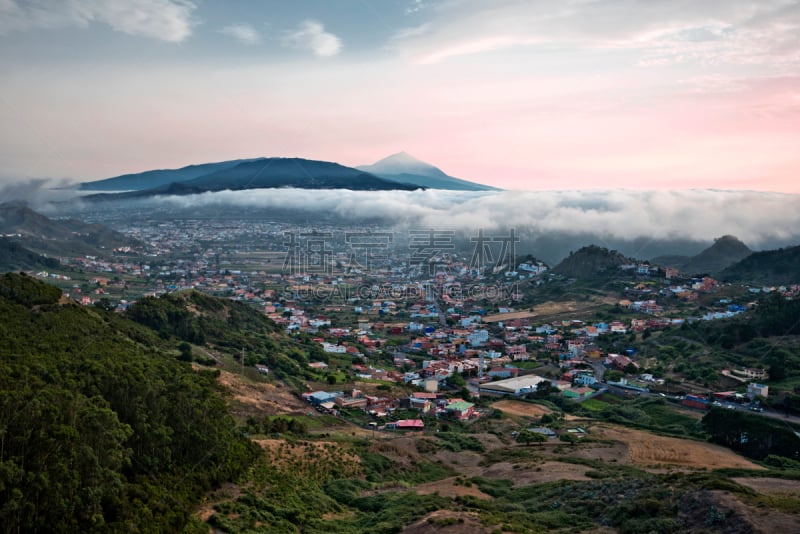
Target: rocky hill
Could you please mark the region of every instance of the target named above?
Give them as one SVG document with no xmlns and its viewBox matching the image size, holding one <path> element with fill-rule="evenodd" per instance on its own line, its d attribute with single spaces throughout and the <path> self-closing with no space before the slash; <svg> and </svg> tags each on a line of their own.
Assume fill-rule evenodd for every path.
<svg viewBox="0 0 800 534">
<path fill-rule="evenodd" d="M 631 262 L 626 257 L 616 251 L 594 245 L 590 245 L 572 253 L 553 268 L 552 273 L 562 275 L 568 278 L 585 279 L 604 277 L 616 272 L 620 266 Z"/>
</svg>

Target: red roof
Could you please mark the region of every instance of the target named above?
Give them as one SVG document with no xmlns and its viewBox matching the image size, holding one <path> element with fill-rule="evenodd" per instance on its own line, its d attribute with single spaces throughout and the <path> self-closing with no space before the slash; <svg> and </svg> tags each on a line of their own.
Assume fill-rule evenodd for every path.
<svg viewBox="0 0 800 534">
<path fill-rule="evenodd" d="M 412 420 L 399 420 L 395 423 L 397 428 L 415 428 L 420 429 L 424 428 L 424 422 L 419 419 L 414 419 Z"/>
</svg>

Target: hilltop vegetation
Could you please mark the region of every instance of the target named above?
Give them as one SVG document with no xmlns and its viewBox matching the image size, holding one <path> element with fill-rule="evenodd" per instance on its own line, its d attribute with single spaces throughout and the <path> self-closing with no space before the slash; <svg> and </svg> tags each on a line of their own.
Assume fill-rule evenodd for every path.
<svg viewBox="0 0 800 534">
<path fill-rule="evenodd" d="M 312 359 L 324 362 L 328 359 L 317 343 L 311 343 L 304 339 L 290 340 L 277 328 L 274 322 L 244 303 L 207 296 L 196 291 L 184 291 L 140 299 L 126 311 L 127 317 L 159 333 L 162 338 L 173 336 L 181 340 L 200 345 L 205 344 L 240 357 L 244 351 L 246 365 L 261 363 L 267 365 L 281 378 L 298 379 L 312 375 L 307 363 Z"/>
<path fill-rule="evenodd" d="M 800 246 L 796 246 L 774 250 L 756 252 L 737 263 L 728 267 L 719 274 L 720 278 L 724 281 L 749 283 L 754 284 L 775 285 L 800 283 Z"/>
<path fill-rule="evenodd" d="M 727 235 L 716 239 L 713 245 L 688 260 L 685 264 L 679 265 L 680 269 L 691 275 L 706 274 L 716 274 L 732 264 L 749 256 L 752 252 L 747 246 L 734 236 Z"/>
<path fill-rule="evenodd" d="M 584 279 L 593 279 L 613 276 L 621 266 L 630 262 L 623 255 L 616 251 L 594 245 L 590 245 L 572 253 L 553 268 L 552 272 L 569 278 Z"/>
<path fill-rule="evenodd" d="M 254 460 L 256 449 L 234 425 L 213 372 L 196 372 L 176 360 L 171 346 L 145 328 L 103 310 L 60 303 L 60 291 L 23 275 L 7 274 L 0 278 L 0 415 L 0 524 L 5 532 L 181 531 L 192 525 L 191 512 L 203 493 L 237 476 Z"/>
<path fill-rule="evenodd" d="M 0 238 L 0 271 L 12 271 L 42 269 L 55 269 L 60 267 L 60 263 L 57 259 L 45 257 L 30 250 L 24 247 L 19 243 L 6 238 Z"/>
</svg>

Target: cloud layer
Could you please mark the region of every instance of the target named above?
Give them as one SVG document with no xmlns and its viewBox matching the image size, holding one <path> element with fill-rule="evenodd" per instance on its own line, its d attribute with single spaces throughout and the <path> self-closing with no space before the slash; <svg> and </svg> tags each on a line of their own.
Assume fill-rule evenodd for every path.
<svg viewBox="0 0 800 534">
<path fill-rule="evenodd" d="M 739 191 L 690 190 L 686 191 L 634 191 L 630 190 L 521 192 L 517 191 L 485 192 L 459 192 L 436 190 L 404 192 L 360 192 L 340 190 L 265 189 L 233 192 L 229 191 L 181 197 L 166 197 L 156 200 L 162 205 L 178 208 L 199 207 L 217 207 L 226 213 L 233 207 L 294 210 L 307 213 L 333 214 L 351 220 L 382 219 L 406 226 L 457 229 L 471 231 L 479 229 L 496 230 L 516 229 L 532 235 L 545 235 L 558 233 L 599 235 L 614 239 L 651 239 L 707 241 L 726 234 L 735 235 L 754 248 L 766 243 L 800 244 L 793 241 L 800 238 L 800 195 Z"/>
</svg>

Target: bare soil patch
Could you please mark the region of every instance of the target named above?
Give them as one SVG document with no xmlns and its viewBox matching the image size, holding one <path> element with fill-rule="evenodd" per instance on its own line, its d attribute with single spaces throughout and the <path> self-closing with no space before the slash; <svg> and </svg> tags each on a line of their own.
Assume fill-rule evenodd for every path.
<svg viewBox="0 0 800 534">
<path fill-rule="evenodd" d="M 624 443 L 628 448 L 629 460 L 635 464 L 650 466 L 662 464 L 667 464 L 698 468 L 731 468 L 764 469 L 723 447 L 712 444 L 670 437 L 656 435 L 645 431 L 610 425 L 597 425 L 592 430 L 592 434 L 598 434 L 610 439 Z"/>
<path fill-rule="evenodd" d="M 482 473 L 483 477 L 497 480 L 504 479 L 513 481 L 515 486 L 522 486 L 562 480 L 591 480 L 584 474 L 592 468 L 586 466 L 554 461 L 548 461 L 538 465 L 519 466 L 508 462 L 499 462 L 494 464 Z"/>
<path fill-rule="evenodd" d="M 781 479 L 765 477 L 756 477 L 752 478 L 744 477 L 731 479 L 737 483 L 746 486 L 758 492 L 766 495 L 773 494 L 792 494 L 800 496 L 800 481 L 796 480 Z"/>
<path fill-rule="evenodd" d="M 222 502 L 235 500 L 241 495 L 242 491 L 241 486 L 231 483 L 224 483 L 220 488 L 212 493 L 202 504 L 200 508 L 195 514 L 197 518 L 204 522 L 208 520 L 211 516 L 215 514 L 214 506 Z"/>
<path fill-rule="evenodd" d="M 427 515 L 419 521 L 408 526 L 403 530 L 403 534 L 487 534 L 493 531 L 492 527 L 483 526 L 476 515 L 468 512 L 460 512 L 449 510 L 438 510 Z"/>
<path fill-rule="evenodd" d="M 800 532 L 800 515 L 786 513 L 771 509 L 764 509 L 755 507 L 744 503 L 733 495 L 726 492 L 718 491 L 713 492 L 720 505 L 730 509 L 747 522 L 754 532 L 761 534 L 781 533 Z"/>
<path fill-rule="evenodd" d="M 501 400 L 492 404 L 492 408 L 497 409 L 505 413 L 512 415 L 528 417 L 541 417 L 542 415 L 554 413 L 551 409 L 545 406 L 512 400 Z"/>
<path fill-rule="evenodd" d="M 220 370 L 219 382 L 231 393 L 234 401 L 239 404 L 235 411 L 240 411 L 247 415 L 258 415 L 263 416 L 268 415 L 301 414 L 309 412 L 309 406 L 290 392 L 288 388 L 280 388 L 271 383 L 253 381 L 245 377 L 224 370 Z"/>
<path fill-rule="evenodd" d="M 481 321 L 488 323 L 518 319 L 530 318 L 538 315 L 532 311 L 521 311 L 519 312 L 502 313 L 487 315 Z"/>
<path fill-rule="evenodd" d="M 436 493 L 442 496 L 452 498 L 469 495 L 481 499 L 491 499 L 491 496 L 484 493 L 475 485 L 467 486 L 457 483 L 457 477 L 450 477 L 450 478 L 423 484 L 417 486 L 413 489 L 419 494 L 426 495 Z"/>
</svg>

